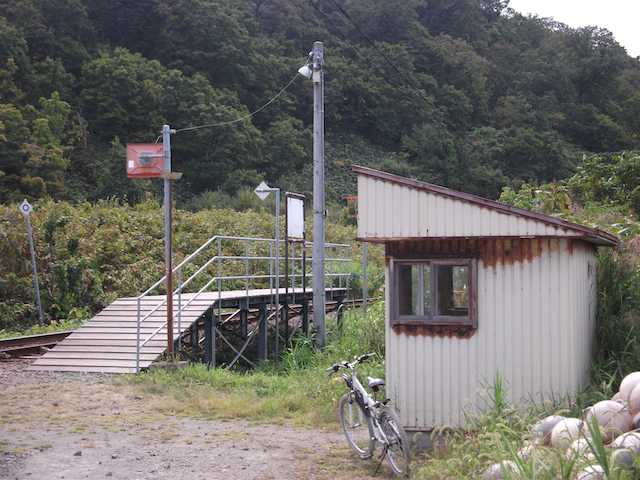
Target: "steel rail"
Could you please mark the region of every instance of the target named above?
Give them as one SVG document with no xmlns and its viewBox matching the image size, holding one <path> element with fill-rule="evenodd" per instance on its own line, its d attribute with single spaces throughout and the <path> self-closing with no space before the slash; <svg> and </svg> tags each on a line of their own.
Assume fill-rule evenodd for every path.
<svg viewBox="0 0 640 480">
<path fill-rule="evenodd" d="M 11 355 L 20 354 L 19 351 L 31 350 L 36 348 L 53 346 L 61 341 L 73 332 L 71 331 L 63 331 L 59 332 L 8 338 L 0 339 L 0 353 L 7 353 Z"/>
</svg>

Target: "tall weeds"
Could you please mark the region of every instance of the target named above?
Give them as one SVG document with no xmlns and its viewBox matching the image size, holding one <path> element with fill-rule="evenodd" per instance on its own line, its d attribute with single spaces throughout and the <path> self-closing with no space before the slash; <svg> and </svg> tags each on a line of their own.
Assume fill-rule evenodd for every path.
<svg viewBox="0 0 640 480">
<path fill-rule="evenodd" d="M 598 255 L 597 273 L 598 291 L 596 320 L 597 330 L 597 349 L 593 365 L 593 384 L 597 387 L 604 383 L 612 385 L 614 389 L 625 375 L 640 368 L 640 344 L 639 340 L 640 326 L 640 276 L 638 268 L 640 249 L 640 238 L 636 238 L 615 249 L 607 249 Z"/>
</svg>

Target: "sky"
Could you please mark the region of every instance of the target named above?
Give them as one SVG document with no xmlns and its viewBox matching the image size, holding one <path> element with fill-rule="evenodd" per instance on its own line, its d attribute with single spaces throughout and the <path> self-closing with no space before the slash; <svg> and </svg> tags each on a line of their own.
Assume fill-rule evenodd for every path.
<svg viewBox="0 0 640 480">
<path fill-rule="evenodd" d="M 619 44 L 626 48 L 629 55 L 633 57 L 640 56 L 640 0 L 510 0 L 509 7 L 520 13 L 536 15 L 540 17 L 552 17 L 557 21 L 565 24 L 572 28 L 577 28 L 589 26 L 595 26 L 609 30 Z"/>
</svg>

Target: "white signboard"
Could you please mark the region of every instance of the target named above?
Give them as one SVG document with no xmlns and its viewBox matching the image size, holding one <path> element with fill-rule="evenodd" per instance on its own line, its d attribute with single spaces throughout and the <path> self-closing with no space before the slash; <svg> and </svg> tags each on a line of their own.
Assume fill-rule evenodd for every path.
<svg viewBox="0 0 640 480">
<path fill-rule="evenodd" d="M 303 198 L 287 196 L 287 237 L 291 239 L 304 239 L 305 228 L 304 221 L 304 200 Z"/>
</svg>

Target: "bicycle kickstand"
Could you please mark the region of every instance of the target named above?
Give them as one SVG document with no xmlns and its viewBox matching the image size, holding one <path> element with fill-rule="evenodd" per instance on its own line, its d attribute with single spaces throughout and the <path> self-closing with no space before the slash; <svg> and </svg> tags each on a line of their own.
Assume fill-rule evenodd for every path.
<svg viewBox="0 0 640 480">
<path fill-rule="evenodd" d="M 381 459 L 373 475 L 374 478 L 377 474 L 385 458 L 389 445 L 385 444 L 385 447 L 384 445 L 380 458 L 381 456 Z"/>
</svg>

